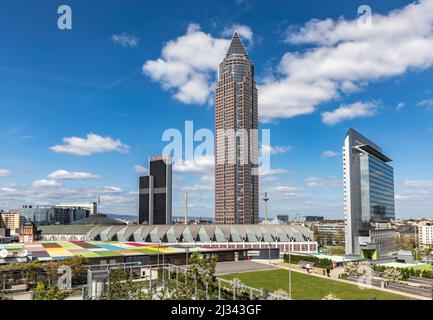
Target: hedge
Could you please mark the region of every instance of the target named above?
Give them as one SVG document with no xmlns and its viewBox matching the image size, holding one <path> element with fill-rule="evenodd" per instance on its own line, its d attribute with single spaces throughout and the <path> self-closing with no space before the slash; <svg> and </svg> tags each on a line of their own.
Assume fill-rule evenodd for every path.
<svg viewBox="0 0 433 320">
<path fill-rule="evenodd" d="M 327 269 L 331 269 L 333 268 L 333 264 L 332 260 L 324 258 L 325 259 L 318 258 L 313 256 L 309 256 L 295 255 L 291 254 L 293 255 L 290 255 L 290 262 L 294 264 L 296 264 L 301 261 L 306 261 L 314 263 L 314 267 Z M 284 257 L 284 262 L 289 262 L 289 254 L 284 254 L 283 259 Z"/>
</svg>

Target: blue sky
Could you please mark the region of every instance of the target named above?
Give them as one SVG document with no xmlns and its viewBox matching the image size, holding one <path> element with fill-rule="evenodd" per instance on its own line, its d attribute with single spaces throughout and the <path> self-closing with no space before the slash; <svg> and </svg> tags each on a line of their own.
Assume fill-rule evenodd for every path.
<svg viewBox="0 0 433 320">
<path fill-rule="evenodd" d="M 166 143 L 160 140 L 165 129 L 174 128 L 184 131 L 185 121 L 192 120 L 195 128 L 214 128 L 212 93 L 216 78 L 215 71 L 224 54 L 233 30 L 239 30 L 255 67 L 259 93 L 260 129 L 271 129 L 272 174 L 261 177 L 261 193 L 268 191 L 270 198 L 270 214 L 312 214 L 335 218 L 343 218 L 342 166 L 341 147 L 346 132 L 351 126 L 379 144 L 394 161 L 397 217 L 424 217 L 433 215 L 433 69 L 433 1 L 374 1 L 371 5 L 373 16 L 371 28 L 363 29 L 358 24 L 358 1 L 298 1 L 254 1 L 250 0 L 186 1 L 67 1 L 72 9 L 72 30 L 60 30 L 57 26 L 59 1 L 11 1 L 0 6 L 0 174 L 0 209 L 17 208 L 25 203 L 46 204 L 88 201 L 100 196 L 104 212 L 136 214 L 137 180 L 148 156 L 161 153 Z M 174 215 L 183 215 L 183 191 L 189 191 L 190 215 L 213 216 L 213 171 L 210 159 L 203 159 L 194 166 L 179 163 L 174 174 Z"/>
</svg>

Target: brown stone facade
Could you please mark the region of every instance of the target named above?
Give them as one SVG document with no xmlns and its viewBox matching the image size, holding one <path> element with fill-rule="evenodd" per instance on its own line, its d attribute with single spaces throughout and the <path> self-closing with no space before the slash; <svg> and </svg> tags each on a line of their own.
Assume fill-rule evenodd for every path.
<svg viewBox="0 0 433 320">
<path fill-rule="evenodd" d="M 259 198 L 258 179 L 257 174 L 252 174 L 257 170 L 258 148 L 257 130 L 253 131 L 250 129 L 258 129 L 258 103 L 257 90 L 254 78 L 254 68 L 237 34 L 235 34 L 227 56 L 219 66 L 219 77 L 215 95 L 215 217 L 214 222 L 218 224 L 253 224 L 258 223 Z"/>
</svg>

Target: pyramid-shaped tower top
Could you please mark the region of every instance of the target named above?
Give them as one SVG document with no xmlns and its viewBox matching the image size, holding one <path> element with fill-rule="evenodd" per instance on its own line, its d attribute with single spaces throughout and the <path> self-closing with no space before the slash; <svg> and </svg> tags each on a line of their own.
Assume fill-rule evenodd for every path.
<svg viewBox="0 0 433 320">
<path fill-rule="evenodd" d="M 227 56 L 233 54 L 242 54 L 248 56 L 248 54 L 237 32 L 234 32 L 233 38 L 232 38 L 230 46 L 227 53 Z"/>
</svg>

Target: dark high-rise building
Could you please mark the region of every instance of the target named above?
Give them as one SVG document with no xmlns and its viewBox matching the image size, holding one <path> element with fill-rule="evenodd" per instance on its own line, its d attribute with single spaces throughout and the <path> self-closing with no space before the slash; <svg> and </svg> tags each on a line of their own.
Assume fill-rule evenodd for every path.
<svg viewBox="0 0 433 320">
<path fill-rule="evenodd" d="M 155 156 L 149 158 L 148 171 L 148 176 L 143 176 L 139 178 L 139 223 L 165 225 L 171 224 L 172 216 L 172 169 L 171 158 L 168 156 Z"/>
<path fill-rule="evenodd" d="M 218 224 L 255 224 L 259 222 L 259 196 L 257 168 L 258 148 L 257 130 L 258 126 L 258 96 L 254 76 L 254 67 L 238 34 L 235 32 L 225 58 L 219 67 L 218 82 L 215 93 L 215 217 L 214 221 Z"/>
</svg>

